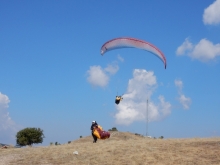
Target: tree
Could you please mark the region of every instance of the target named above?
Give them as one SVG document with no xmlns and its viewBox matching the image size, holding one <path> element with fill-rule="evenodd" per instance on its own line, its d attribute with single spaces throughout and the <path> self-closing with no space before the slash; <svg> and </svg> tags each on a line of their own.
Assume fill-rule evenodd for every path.
<svg viewBox="0 0 220 165">
<path fill-rule="evenodd" d="M 19 131 L 16 136 L 17 140 L 16 141 L 18 145 L 23 146 L 27 145 L 32 146 L 32 144 L 36 144 L 41 143 L 43 142 L 44 134 L 43 135 L 43 130 L 42 130 L 39 128 L 26 128 L 24 129 Z"/>
<path fill-rule="evenodd" d="M 110 130 L 113 131 L 118 131 L 116 127 L 114 127 Z"/>
</svg>

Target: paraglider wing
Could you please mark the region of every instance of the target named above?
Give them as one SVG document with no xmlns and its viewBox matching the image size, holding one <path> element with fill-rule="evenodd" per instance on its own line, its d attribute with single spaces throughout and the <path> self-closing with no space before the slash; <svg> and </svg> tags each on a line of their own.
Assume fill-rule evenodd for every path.
<svg viewBox="0 0 220 165">
<path fill-rule="evenodd" d="M 161 59 L 164 64 L 166 70 L 166 59 L 164 55 L 157 47 L 150 43 L 145 41 L 133 38 L 127 37 L 123 37 L 121 38 L 117 38 L 107 41 L 101 48 L 101 55 L 103 55 L 107 52 L 111 50 L 122 48 L 137 48 L 142 49 L 148 51 L 152 53 Z"/>
</svg>

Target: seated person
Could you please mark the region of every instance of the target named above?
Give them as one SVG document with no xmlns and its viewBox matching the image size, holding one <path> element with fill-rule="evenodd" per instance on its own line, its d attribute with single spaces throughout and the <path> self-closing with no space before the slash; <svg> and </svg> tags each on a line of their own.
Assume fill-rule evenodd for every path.
<svg viewBox="0 0 220 165">
<path fill-rule="evenodd" d="M 119 101 L 122 101 L 123 98 L 120 96 L 116 96 L 115 102 L 117 105 L 121 102 Z"/>
</svg>

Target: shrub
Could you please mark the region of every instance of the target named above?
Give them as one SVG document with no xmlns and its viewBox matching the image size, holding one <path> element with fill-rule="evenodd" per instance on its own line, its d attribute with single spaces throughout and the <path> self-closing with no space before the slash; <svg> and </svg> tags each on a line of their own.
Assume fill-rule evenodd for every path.
<svg viewBox="0 0 220 165">
<path fill-rule="evenodd" d="M 18 133 L 17 131 L 16 139 L 17 137 L 16 141 L 18 145 L 23 146 L 27 145 L 32 146 L 32 144 L 36 144 L 41 143 L 43 142 L 44 134 L 43 135 L 43 130 L 42 130 L 39 128 L 26 128 L 22 130 L 21 129 Z"/>
<path fill-rule="evenodd" d="M 165 137 L 161 136 L 160 135 L 159 139 L 163 139 Z"/>
<path fill-rule="evenodd" d="M 116 127 L 112 127 L 114 128 L 107 130 L 110 131 L 118 131 Z"/>
</svg>

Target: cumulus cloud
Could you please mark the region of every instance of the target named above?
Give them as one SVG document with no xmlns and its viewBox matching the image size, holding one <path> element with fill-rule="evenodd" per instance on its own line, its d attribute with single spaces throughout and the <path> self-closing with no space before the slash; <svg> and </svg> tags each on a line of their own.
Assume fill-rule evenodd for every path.
<svg viewBox="0 0 220 165">
<path fill-rule="evenodd" d="M 189 40 L 187 37 L 184 42 L 183 42 L 181 46 L 178 47 L 176 53 L 178 55 L 182 55 L 186 53 L 184 52 L 191 51 L 193 49 L 193 45 Z"/>
<path fill-rule="evenodd" d="M 183 109 L 189 109 L 190 108 L 191 100 L 190 98 L 185 96 L 184 94 L 180 94 L 179 98 L 178 99 L 181 104 L 183 107 Z"/>
<path fill-rule="evenodd" d="M 177 78 L 174 82 L 176 87 L 178 87 L 178 88 L 181 92 L 183 87 L 183 82 L 181 80 L 177 80 Z"/>
<path fill-rule="evenodd" d="M 110 64 L 105 68 L 103 68 L 100 66 L 90 66 L 90 68 L 87 72 L 87 81 L 91 84 L 95 86 L 104 87 L 108 85 L 110 77 L 110 75 L 114 75 L 119 69 L 119 67 L 115 61 L 114 63 Z"/>
<path fill-rule="evenodd" d="M 178 99 L 178 100 L 183 107 L 183 109 L 189 109 L 191 104 L 191 99 L 190 98 L 185 96 L 182 91 L 183 86 L 183 82 L 180 80 L 176 79 L 174 82 L 176 87 L 177 87 L 179 96 Z"/>
<path fill-rule="evenodd" d="M 182 43 L 182 45 L 177 48 L 176 54 L 179 55 L 186 55 L 193 59 L 196 59 L 200 61 L 205 62 L 212 60 L 213 60 L 218 56 L 220 56 L 220 44 L 214 44 L 210 41 L 206 39 L 201 39 L 198 43 L 194 45 L 190 42 L 188 38 Z"/>
<path fill-rule="evenodd" d="M 104 70 L 109 73 L 113 75 L 114 74 L 119 70 L 119 67 L 115 61 L 114 63 L 110 64 L 108 64 L 108 65 Z"/>
<path fill-rule="evenodd" d="M 148 118 L 149 122 L 158 120 L 170 114 L 171 112 L 171 104 L 168 102 L 166 102 L 164 97 L 159 95 L 158 99 L 158 103 L 156 104 L 150 99 L 153 93 L 157 87 L 157 82 L 156 77 L 152 71 L 148 71 L 140 69 L 135 69 L 133 72 L 133 78 L 129 80 L 127 90 L 125 94 L 123 96 L 123 100 L 120 104 L 116 106 L 117 112 L 115 115 L 116 122 L 117 124 L 128 125 L 136 121 L 146 121 L 146 111 L 147 99 L 149 100 L 148 109 Z"/>
<path fill-rule="evenodd" d="M 3 143 L 14 143 L 15 141 L 15 135 L 18 130 L 18 128 L 14 122 L 9 115 L 9 114 L 8 110 L 7 110 L 9 106 L 7 105 L 11 102 L 10 101 L 7 95 L 5 95 L 0 92 L 0 142 Z"/>
<path fill-rule="evenodd" d="M 87 72 L 88 75 L 87 80 L 88 82 L 95 86 L 99 86 L 103 87 L 107 85 L 109 81 L 109 77 L 108 76 L 105 72 L 104 69 L 101 68 L 101 66 L 91 66 L 89 70 Z"/>
<path fill-rule="evenodd" d="M 211 25 L 220 23 L 220 0 L 217 0 L 215 1 L 209 6 L 204 10 L 203 16 L 203 20 L 204 24 L 209 24 Z"/>
<path fill-rule="evenodd" d="M 124 62 L 124 58 L 122 58 L 119 54 L 117 57 L 119 61 Z"/>
</svg>

